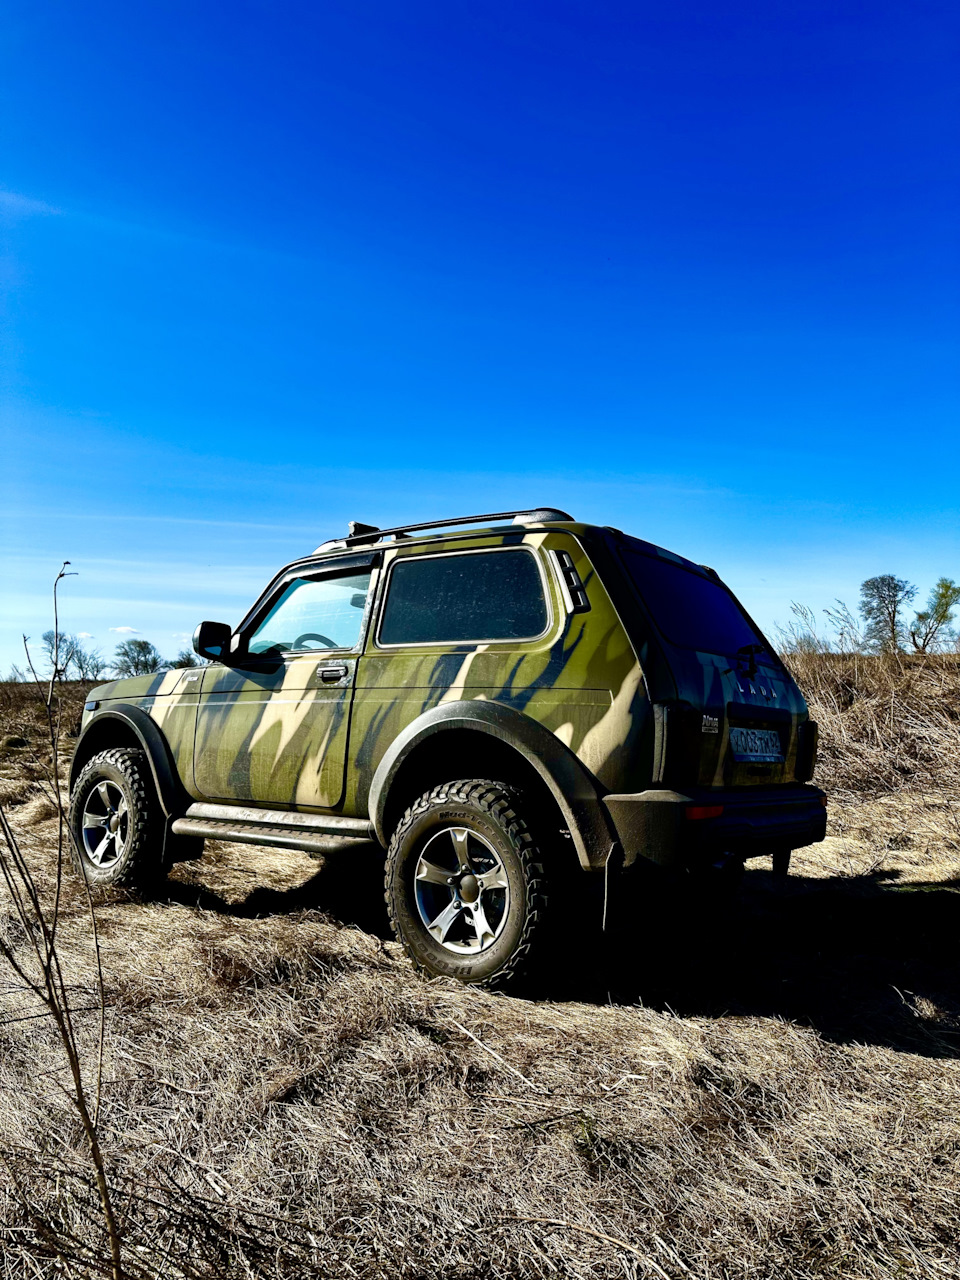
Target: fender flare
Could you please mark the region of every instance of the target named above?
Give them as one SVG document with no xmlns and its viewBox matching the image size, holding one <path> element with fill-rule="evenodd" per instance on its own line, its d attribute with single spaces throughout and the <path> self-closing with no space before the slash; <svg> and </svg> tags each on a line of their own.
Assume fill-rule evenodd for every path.
<svg viewBox="0 0 960 1280">
<path fill-rule="evenodd" d="M 421 743 L 439 733 L 466 729 L 493 737 L 517 751 L 543 780 L 556 802 L 569 829 L 582 867 L 589 869 L 603 868 L 617 841 L 596 784 L 574 753 L 547 728 L 512 707 L 486 700 L 464 700 L 438 705 L 411 722 L 392 742 L 377 767 L 369 790 L 369 812 L 378 838 L 385 847 L 390 837 L 385 828 L 385 814 L 391 787 L 405 761 Z"/>
<path fill-rule="evenodd" d="M 131 704 L 115 703 L 95 713 L 84 727 L 76 746 L 71 762 L 69 784 L 71 793 L 81 769 L 96 751 L 84 750 L 84 744 L 94 736 L 104 738 L 104 749 L 109 749 L 109 734 L 105 732 L 105 721 L 120 722 L 133 733 L 147 757 L 162 810 L 167 818 L 184 813 L 191 800 L 179 777 L 167 741 L 154 721 L 140 708 Z"/>
</svg>

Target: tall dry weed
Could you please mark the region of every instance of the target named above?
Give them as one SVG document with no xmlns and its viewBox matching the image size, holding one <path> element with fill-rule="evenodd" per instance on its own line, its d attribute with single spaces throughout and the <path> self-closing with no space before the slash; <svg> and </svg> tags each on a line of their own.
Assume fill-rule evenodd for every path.
<svg viewBox="0 0 960 1280">
<path fill-rule="evenodd" d="M 44 691 L 27 648 L 27 658 L 42 711 L 43 734 L 49 753 L 49 769 L 45 774 L 41 763 L 41 783 L 55 815 L 57 826 L 53 893 L 45 895 L 19 840 L 0 804 L 0 878 L 7 892 L 7 918 L 0 933 L 0 956 L 15 987 L 41 1008 L 29 1017 L 48 1017 L 62 1054 L 67 1082 L 57 1082 L 80 1126 L 95 1186 L 108 1250 L 102 1258 L 96 1245 L 58 1229 L 56 1221 L 30 1208 L 32 1201 L 23 1177 L 23 1151 L 0 1147 L 0 1156 L 36 1230 L 60 1261 L 81 1261 L 110 1275 L 113 1280 L 123 1280 L 121 1234 L 105 1164 L 99 1129 L 105 1025 L 105 1000 L 96 915 L 88 883 L 82 881 L 95 962 L 99 1027 L 92 1061 L 78 1030 L 71 988 L 66 979 L 58 943 L 66 856 L 65 842 L 73 837 L 67 822 L 60 783 L 61 763 L 62 704 L 57 696 L 59 652 L 58 586 L 67 574 L 65 562 L 53 585 L 54 646 L 52 656 L 53 672 Z"/>
<path fill-rule="evenodd" d="M 811 714 L 819 724 L 822 738 L 817 781 L 835 793 L 879 793 L 919 787 L 960 790 L 960 663 L 955 655 L 898 656 L 847 655 L 824 652 L 806 652 L 785 657 L 810 706 Z"/>
</svg>

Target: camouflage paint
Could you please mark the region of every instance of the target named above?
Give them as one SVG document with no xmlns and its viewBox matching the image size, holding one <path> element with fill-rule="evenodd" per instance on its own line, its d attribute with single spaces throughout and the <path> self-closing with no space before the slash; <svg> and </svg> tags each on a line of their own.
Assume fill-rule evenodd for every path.
<svg viewBox="0 0 960 1280">
<path fill-rule="evenodd" d="M 192 792 L 194 741 L 198 701 L 202 672 L 196 668 L 186 668 L 149 675 L 119 679 L 93 689 L 87 698 L 102 702 L 117 700 L 139 707 L 149 715 L 163 732 L 177 770 L 187 790 Z M 84 728 L 89 721 L 92 713 L 85 711 L 81 722 Z"/>
<path fill-rule="evenodd" d="M 670 646 L 657 632 L 614 569 L 616 535 L 592 526 L 558 523 L 397 539 L 381 548 L 382 568 L 374 570 L 363 634 L 356 650 L 294 655 L 286 660 L 213 666 L 112 682 L 89 695 L 102 703 L 117 698 L 142 706 L 164 732 L 185 788 L 194 797 L 367 816 L 369 787 L 378 764 L 398 734 L 425 712 L 445 702 L 479 700 L 507 705 L 548 729 L 578 757 L 604 792 L 635 793 L 653 785 L 749 786 L 778 784 L 795 778 L 798 723 L 808 717 L 802 697 L 786 671 L 759 666 L 752 677 L 745 661 Z M 391 647 L 377 644 L 376 629 L 390 565 L 400 557 L 517 546 L 531 550 L 541 566 L 551 621 L 542 637 L 521 641 Z M 764 710 L 780 713 L 785 764 L 747 767 L 734 761 L 729 747 L 730 703 L 746 705 L 750 723 L 762 727 Z M 570 612 L 554 555 L 558 549 L 570 553 L 591 604 L 587 612 Z M 667 752 L 657 777 L 653 702 L 668 707 Z M 325 685 L 317 675 L 323 663 L 344 663 L 349 671 L 337 684 Z M 297 562 L 298 571 L 337 565 L 341 558 L 334 552 Z M 706 732 L 705 716 L 717 721 L 717 733 Z M 605 582 L 596 572 L 591 556 L 604 566 Z"/>
<path fill-rule="evenodd" d="M 195 793 L 202 798 L 331 810 L 339 804 L 343 790 L 351 693 L 357 658 L 328 653 L 293 656 L 285 661 L 246 663 L 234 668 L 216 664 L 205 669 L 197 723 L 194 774 Z M 331 665 L 347 667 L 347 675 L 331 685 L 321 681 L 320 671 Z"/>
<path fill-rule="evenodd" d="M 748 674 L 745 663 L 735 664 L 730 659 L 715 654 L 698 652 L 694 655 L 700 674 L 699 689 L 689 689 L 690 699 L 698 709 L 701 719 L 704 714 L 717 715 L 720 731 L 714 735 L 701 733 L 702 746 L 697 784 L 707 787 L 777 785 L 792 781 L 795 775 L 799 722 L 808 718 L 806 705 L 796 686 L 785 673 L 760 664 L 753 676 Z M 730 747 L 731 703 L 751 708 L 750 718 L 743 717 L 741 723 L 780 729 L 785 758 L 783 763 L 758 765 L 737 762 Z M 790 712 L 789 722 L 764 718 L 764 711 L 779 712 Z"/>
<path fill-rule="evenodd" d="M 641 783 L 639 741 L 650 713 L 637 656 L 606 592 L 577 540 L 565 532 L 520 531 L 477 537 L 452 536 L 409 547 L 387 548 L 380 581 L 388 581 L 390 564 L 398 558 L 508 546 L 525 546 L 536 554 L 542 568 L 550 618 L 546 633 L 538 639 L 477 644 L 438 644 L 397 647 L 379 645 L 372 627 L 359 666 L 354 705 L 345 812 L 353 816 L 365 815 L 370 784 L 383 755 L 397 735 L 423 713 L 445 702 L 478 699 L 510 706 L 548 729 L 569 747 L 606 790 Z M 565 550 L 571 554 L 590 601 L 590 611 L 575 614 L 567 610 L 552 550 Z"/>
</svg>

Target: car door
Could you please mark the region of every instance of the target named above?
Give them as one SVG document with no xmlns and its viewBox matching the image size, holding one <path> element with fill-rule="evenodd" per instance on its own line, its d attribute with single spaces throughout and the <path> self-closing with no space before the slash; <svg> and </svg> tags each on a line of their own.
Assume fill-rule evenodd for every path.
<svg viewBox="0 0 960 1280">
<path fill-rule="evenodd" d="M 363 814 L 372 776 L 389 745 L 414 719 L 442 702 L 477 699 L 507 703 L 523 711 L 530 701 L 531 685 L 550 671 L 550 655 L 560 633 L 555 600 L 538 555 L 530 547 L 495 543 L 490 544 L 402 549 L 387 553 L 384 563 L 385 583 L 376 634 L 371 633 L 361 661 L 357 685 L 348 804 Z"/>
<path fill-rule="evenodd" d="M 204 671 L 195 739 L 194 775 L 197 792 L 204 798 L 255 805 L 321 809 L 337 808 L 342 798 L 352 695 L 358 654 L 361 648 L 375 558 L 368 556 L 290 571 L 271 591 L 234 638 L 230 663 L 213 665 Z"/>
<path fill-rule="evenodd" d="M 646 701 L 639 664 L 618 616 L 580 545 L 566 534 L 503 542 L 390 550 L 385 553 L 378 624 L 371 628 L 360 664 L 353 712 L 346 812 L 364 814 L 373 775 L 390 745 L 409 724 L 441 702 L 481 700 L 507 705 L 555 734 L 604 785 L 621 778 L 624 759 L 633 759 L 637 736 L 645 720 Z"/>
</svg>

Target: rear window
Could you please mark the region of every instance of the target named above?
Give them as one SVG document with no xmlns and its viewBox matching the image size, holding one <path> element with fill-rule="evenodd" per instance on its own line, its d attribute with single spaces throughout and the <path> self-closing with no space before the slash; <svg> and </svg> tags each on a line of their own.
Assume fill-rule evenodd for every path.
<svg viewBox="0 0 960 1280">
<path fill-rule="evenodd" d="M 751 625 L 733 596 L 719 582 L 665 559 L 624 548 L 621 554 L 631 578 L 659 629 L 670 642 L 679 646 L 726 655 L 733 655 L 746 646 L 759 645 L 767 652 L 767 644 Z"/>
<path fill-rule="evenodd" d="M 541 577 L 533 555 L 521 549 L 399 560 L 392 570 L 379 636 L 382 644 L 445 643 L 525 639 L 540 635 L 547 626 L 547 611 Z"/>
</svg>

